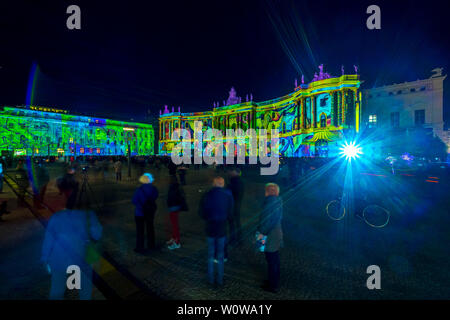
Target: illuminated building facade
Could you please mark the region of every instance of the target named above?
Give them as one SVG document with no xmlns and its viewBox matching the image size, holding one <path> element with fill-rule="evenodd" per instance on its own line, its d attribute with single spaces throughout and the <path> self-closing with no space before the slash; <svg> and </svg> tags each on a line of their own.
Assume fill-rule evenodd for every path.
<svg viewBox="0 0 450 320">
<path fill-rule="evenodd" d="M 342 76 L 333 77 L 323 71 L 322 64 L 319 72 L 310 83 L 305 84 L 302 76 L 301 84 L 295 87 L 294 92 L 276 99 L 260 102 L 253 101 L 252 95 L 246 97 L 244 103 L 232 87 L 228 100 L 224 102 L 222 106 L 214 102 L 212 111 L 188 113 L 175 112 L 173 108 L 171 113 L 166 106 L 164 111 L 160 112 L 159 125 L 159 154 L 170 154 L 172 149 L 177 142 L 171 140 L 172 132 L 178 128 L 187 129 L 194 138 L 194 121 L 202 121 L 204 132 L 207 128 L 220 129 L 225 137 L 225 129 L 235 129 L 242 128 L 245 132 L 248 128 L 259 129 L 279 129 L 279 154 L 286 157 L 333 156 L 337 155 L 346 130 L 359 131 L 361 107 L 360 103 L 361 97 L 359 76 L 356 69 L 355 74 L 345 75 L 342 69 Z M 226 144 L 224 154 L 227 153 Z M 204 145 L 208 142 L 203 140 Z"/>
<path fill-rule="evenodd" d="M 433 74 L 427 79 L 413 81 L 372 88 L 363 91 L 364 111 L 362 115 L 363 122 L 370 129 L 379 129 L 379 135 L 382 134 L 392 137 L 399 137 L 401 132 L 412 131 L 419 129 L 430 131 L 431 134 L 440 138 L 447 145 L 447 152 L 450 152 L 450 142 L 448 130 L 444 130 L 444 117 L 443 115 L 444 101 L 443 97 L 444 81 L 448 75 L 443 75 L 443 68 L 437 68 L 431 71 Z"/>
<path fill-rule="evenodd" d="M 152 126 L 148 124 L 127 122 L 108 119 L 68 114 L 65 110 L 31 106 L 29 107 L 0 107 L 0 151 L 14 156 L 25 155 L 57 156 L 106 155 L 128 155 L 128 144 L 132 155 L 149 155 L 154 153 L 154 132 Z"/>
</svg>

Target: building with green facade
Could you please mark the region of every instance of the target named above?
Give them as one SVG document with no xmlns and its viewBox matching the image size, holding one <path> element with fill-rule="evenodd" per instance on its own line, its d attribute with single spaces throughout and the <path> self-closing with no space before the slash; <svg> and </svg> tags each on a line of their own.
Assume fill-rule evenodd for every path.
<svg viewBox="0 0 450 320">
<path fill-rule="evenodd" d="M 130 148 L 130 155 L 154 155 L 154 131 L 152 125 L 143 123 L 128 122 L 95 117 L 70 114 L 65 110 L 33 106 L 22 106 L 10 107 L 0 107 L 0 153 L 15 156 L 71 156 L 94 155 L 108 156 L 119 155 L 127 155 Z"/>
</svg>

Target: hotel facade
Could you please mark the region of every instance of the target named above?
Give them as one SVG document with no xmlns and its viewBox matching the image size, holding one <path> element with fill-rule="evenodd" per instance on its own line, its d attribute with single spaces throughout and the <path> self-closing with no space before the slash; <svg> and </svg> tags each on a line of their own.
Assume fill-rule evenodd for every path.
<svg viewBox="0 0 450 320">
<path fill-rule="evenodd" d="M 166 105 L 164 111 L 160 111 L 159 124 L 159 154 L 164 155 L 171 154 L 172 149 L 178 142 L 171 139 L 173 131 L 179 128 L 188 130 L 192 138 L 194 137 L 194 124 L 197 120 L 202 122 L 204 131 L 210 128 L 220 130 L 225 138 L 226 129 L 256 129 L 279 130 L 279 155 L 286 157 L 336 156 L 347 134 L 354 134 L 359 131 L 361 111 L 361 83 L 358 74 L 343 74 L 339 77 L 335 77 L 323 72 L 323 66 L 319 66 L 320 71 L 310 83 L 304 83 L 303 78 L 300 85 L 296 86 L 293 92 L 281 97 L 266 101 L 259 102 L 253 101 L 252 95 L 247 95 L 244 102 L 232 87 L 228 99 L 221 104 L 214 103 L 211 111 L 188 113 L 175 112 L 173 107 L 171 113 Z M 224 137 L 224 155 L 237 150 L 228 150 Z M 204 147 L 208 141 L 203 141 Z"/>
</svg>

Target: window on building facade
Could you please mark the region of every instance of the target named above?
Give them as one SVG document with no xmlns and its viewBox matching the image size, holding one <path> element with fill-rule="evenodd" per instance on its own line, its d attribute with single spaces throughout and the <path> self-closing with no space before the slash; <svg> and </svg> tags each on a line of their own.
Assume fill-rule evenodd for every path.
<svg viewBox="0 0 450 320">
<path fill-rule="evenodd" d="M 417 90 L 415 88 L 411 88 L 410 90 L 411 92 L 415 92 Z"/>
<path fill-rule="evenodd" d="M 425 110 L 421 109 L 423 110 L 415 110 L 415 124 L 416 126 L 420 126 L 424 124 L 425 124 Z"/>
<path fill-rule="evenodd" d="M 421 86 L 420 91 L 425 91 L 426 89 L 426 87 L 422 87 Z"/>
<path fill-rule="evenodd" d="M 397 93 L 398 94 L 402 94 L 402 90 L 398 90 Z"/>
<path fill-rule="evenodd" d="M 375 114 L 371 114 L 373 115 L 369 115 L 369 128 L 373 128 L 376 127 L 377 121 L 377 115 Z"/>
<path fill-rule="evenodd" d="M 391 115 L 391 127 L 396 128 L 400 127 L 399 126 L 399 112 L 392 112 Z"/>
</svg>

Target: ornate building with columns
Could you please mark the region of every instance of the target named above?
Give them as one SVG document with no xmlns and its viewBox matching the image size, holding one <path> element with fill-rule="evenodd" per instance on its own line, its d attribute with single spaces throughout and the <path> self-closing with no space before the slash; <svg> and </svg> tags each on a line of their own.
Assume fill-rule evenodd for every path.
<svg viewBox="0 0 450 320">
<path fill-rule="evenodd" d="M 450 153 L 450 142 L 449 131 L 444 129 L 444 101 L 443 97 L 444 81 L 448 75 L 443 75 L 443 68 L 437 68 L 432 70 L 432 74 L 429 78 L 408 82 L 372 88 L 363 90 L 364 111 L 362 115 L 364 126 L 369 129 L 378 131 L 377 136 L 386 136 L 384 146 L 389 145 L 389 140 L 394 140 L 390 143 L 402 148 L 406 147 L 403 133 L 407 136 L 415 131 L 427 131 L 431 134 L 437 137 L 446 144 L 448 153 Z M 401 138 L 404 143 L 397 143 Z M 402 150 L 405 152 L 410 150 Z"/>
<path fill-rule="evenodd" d="M 253 101 L 253 95 L 247 95 L 245 101 L 238 97 L 234 88 L 229 92 L 229 99 L 221 104 L 214 102 L 211 111 L 188 113 L 175 112 L 173 107 L 171 113 L 166 105 L 165 110 L 160 112 L 159 123 L 159 154 L 170 154 L 173 147 L 178 141 L 171 140 L 172 132 L 178 128 L 187 129 L 194 138 L 194 121 L 202 121 L 204 131 L 209 128 L 220 129 L 225 137 L 225 129 L 278 129 L 280 138 L 279 145 L 279 155 L 286 157 L 335 156 L 343 139 L 346 131 L 359 132 L 361 105 L 360 79 L 355 67 L 355 74 L 343 74 L 335 78 L 324 71 L 321 64 L 319 74 L 315 74 L 314 79 L 309 83 L 304 83 L 303 77 L 300 85 L 296 85 L 293 92 L 278 98 L 260 102 Z"/>
</svg>

